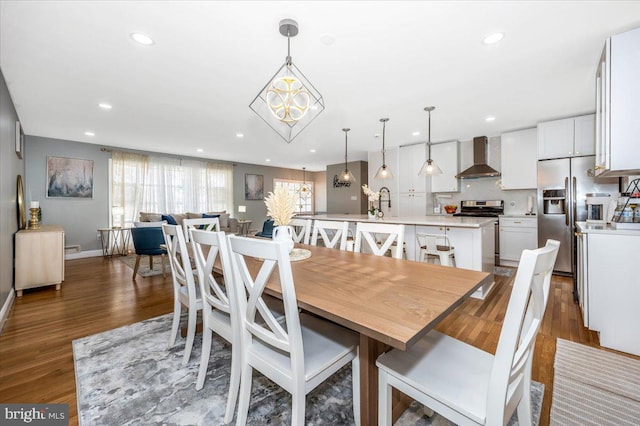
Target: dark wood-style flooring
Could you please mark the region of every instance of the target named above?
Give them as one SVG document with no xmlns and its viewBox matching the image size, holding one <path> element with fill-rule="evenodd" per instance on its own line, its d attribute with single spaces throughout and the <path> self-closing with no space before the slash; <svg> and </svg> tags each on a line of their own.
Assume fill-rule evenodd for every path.
<svg viewBox="0 0 640 426">
<path fill-rule="evenodd" d="M 51 287 L 24 291 L 23 297 L 16 300 L 0 338 L 0 403 L 69 403 L 70 425 L 77 425 L 76 386 L 71 342 L 76 339 L 171 312 L 173 295 L 170 277 L 155 276 L 131 281 L 132 270 L 117 259 L 89 258 L 67 261 L 65 281 L 60 292 Z M 598 347 L 597 335 L 583 327 L 578 306 L 573 303 L 571 278 L 553 276 L 549 305 L 537 340 L 533 370 L 533 380 L 546 384 L 541 425 L 548 425 L 553 381 L 553 363 L 557 337 Z M 497 286 L 485 301 L 469 299 L 439 325 L 437 329 L 491 353 L 495 352 L 513 280 L 497 275 Z"/>
</svg>

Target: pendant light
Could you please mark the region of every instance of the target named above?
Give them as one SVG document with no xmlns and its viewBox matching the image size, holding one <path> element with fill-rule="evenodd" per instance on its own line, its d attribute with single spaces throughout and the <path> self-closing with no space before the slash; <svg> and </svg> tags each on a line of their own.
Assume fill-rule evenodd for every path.
<svg viewBox="0 0 640 426">
<path fill-rule="evenodd" d="M 248 106 L 289 144 L 301 131 L 325 109 L 323 97 L 313 85 L 293 63 L 290 52 L 290 39 L 298 34 L 298 23 L 291 19 L 282 19 L 279 24 L 279 33 L 287 38 L 287 55 L 284 63 L 256 96 Z"/>
<path fill-rule="evenodd" d="M 303 173 L 303 183 L 300 188 L 298 192 L 300 197 L 302 198 L 306 198 L 312 195 L 311 185 L 306 184 L 306 167 L 302 167 Z"/>
<path fill-rule="evenodd" d="M 430 106 L 423 109 L 428 112 L 428 140 L 427 144 L 428 148 L 428 158 L 423 165 L 419 171 L 419 175 L 437 175 L 442 174 L 442 170 L 440 168 L 431 158 L 431 139 L 430 135 L 431 125 L 431 113 L 435 108 L 434 106 Z"/>
<path fill-rule="evenodd" d="M 348 128 L 344 128 L 341 130 L 345 132 L 345 159 L 344 170 L 341 174 L 338 180 L 341 183 L 348 183 L 350 184 L 355 182 L 355 178 L 352 173 L 347 166 L 348 161 L 347 158 L 347 149 L 348 143 L 347 134 L 352 129 Z"/>
<path fill-rule="evenodd" d="M 392 173 L 386 164 L 385 151 L 385 136 L 386 122 L 389 121 L 389 118 L 382 118 L 379 120 L 383 123 L 382 144 L 382 164 L 375 175 L 375 179 L 389 179 L 394 177 Z"/>
</svg>

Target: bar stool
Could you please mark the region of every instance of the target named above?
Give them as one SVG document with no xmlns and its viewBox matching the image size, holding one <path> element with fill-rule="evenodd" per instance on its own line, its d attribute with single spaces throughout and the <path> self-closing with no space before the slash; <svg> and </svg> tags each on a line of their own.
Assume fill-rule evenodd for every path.
<svg viewBox="0 0 640 426">
<path fill-rule="evenodd" d="M 443 234 L 437 234 L 417 233 L 416 237 L 420 250 L 418 258 L 419 262 L 424 262 L 430 256 L 437 257 L 442 266 L 449 266 L 456 267 L 455 260 L 455 254 L 454 247 L 451 246 L 448 236 Z"/>
</svg>

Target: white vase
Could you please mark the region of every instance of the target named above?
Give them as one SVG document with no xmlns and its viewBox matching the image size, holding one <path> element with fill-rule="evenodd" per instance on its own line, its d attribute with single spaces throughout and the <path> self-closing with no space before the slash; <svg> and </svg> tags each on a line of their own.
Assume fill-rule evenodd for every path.
<svg viewBox="0 0 640 426">
<path fill-rule="evenodd" d="M 376 215 L 374 214 L 370 214 L 372 213 L 368 212 L 368 219 L 370 220 L 374 220 L 376 219 Z"/>
<path fill-rule="evenodd" d="M 288 226 L 277 226 L 273 228 L 272 239 L 275 241 L 286 241 L 288 250 L 290 252 L 294 249 L 293 232 L 292 227 Z"/>
</svg>

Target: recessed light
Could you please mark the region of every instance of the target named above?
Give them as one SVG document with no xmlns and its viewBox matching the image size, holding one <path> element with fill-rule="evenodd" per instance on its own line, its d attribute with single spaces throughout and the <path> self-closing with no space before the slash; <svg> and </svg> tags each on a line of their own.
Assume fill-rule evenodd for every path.
<svg viewBox="0 0 640 426">
<path fill-rule="evenodd" d="M 95 133 L 91 131 L 86 131 L 84 134 L 87 136 L 93 137 L 94 135 L 95 137 Z"/>
<path fill-rule="evenodd" d="M 487 122 L 491 122 L 495 121 L 496 117 L 494 116 L 489 116 L 485 118 L 486 123 Z"/>
<path fill-rule="evenodd" d="M 113 106 L 107 103 L 99 103 L 99 107 L 104 110 L 111 110 Z"/>
<path fill-rule="evenodd" d="M 244 134 L 242 133 L 236 133 L 236 137 L 239 138 L 243 138 L 244 136 Z"/>
<path fill-rule="evenodd" d="M 310 149 L 310 153 L 316 153 L 316 149 Z"/>
<path fill-rule="evenodd" d="M 135 32 L 130 34 L 130 36 L 133 40 L 142 45 L 147 46 L 153 45 L 155 43 L 153 39 L 149 36 L 143 33 L 137 32 Z"/>
<path fill-rule="evenodd" d="M 420 134 L 420 132 L 418 131 L 416 131 L 411 134 L 414 136 L 419 136 Z"/>
<path fill-rule="evenodd" d="M 271 159 L 268 158 L 264 160 L 267 162 L 271 162 Z"/>
<path fill-rule="evenodd" d="M 201 148 L 196 149 L 197 152 L 202 153 L 204 150 Z"/>
<path fill-rule="evenodd" d="M 324 34 L 320 36 L 320 41 L 324 44 L 328 46 L 334 44 L 336 39 L 334 35 L 330 34 Z"/>
<path fill-rule="evenodd" d="M 504 38 L 504 33 L 498 32 L 490 35 L 484 38 L 483 43 L 486 44 L 492 44 L 496 43 L 500 41 Z"/>
<path fill-rule="evenodd" d="M 380 136 L 380 134 L 377 134 L 377 133 L 373 135 L 375 139 L 376 138 L 379 138 Z"/>
</svg>

